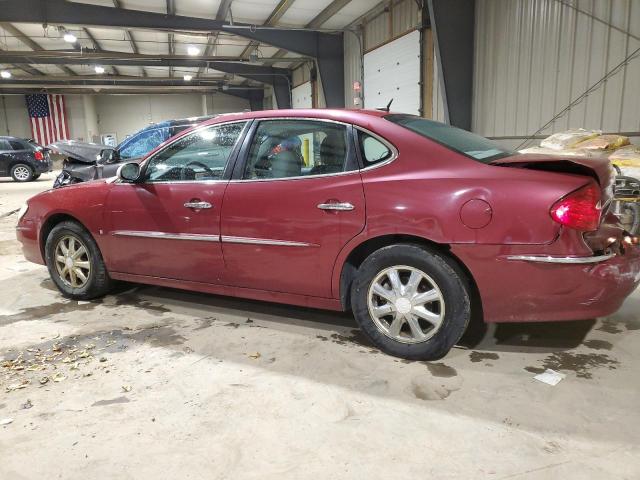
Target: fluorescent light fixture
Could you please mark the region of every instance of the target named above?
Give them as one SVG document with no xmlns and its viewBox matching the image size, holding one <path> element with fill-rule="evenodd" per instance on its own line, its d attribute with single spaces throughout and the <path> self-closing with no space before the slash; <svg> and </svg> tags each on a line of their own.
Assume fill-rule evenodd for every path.
<svg viewBox="0 0 640 480">
<path fill-rule="evenodd" d="M 4 79 L 8 79 L 11 78 L 12 75 L 11 72 L 7 71 L 8 70 L 4 70 L 0 72 L 0 76 Z"/>
<path fill-rule="evenodd" d="M 197 56 L 200 52 L 199 48 L 198 48 L 194 46 L 189 46 L 187 49 L 187 51 L 188 55 L 193 56 Z"/>
<path fill-rule="evenodd" d="M 77 37 L 73 34 L 69 32 L 66 32 L 63 37 L 64 41 L 65 41 L 69 43 L 74 43 L 77 41 Z"/>
<path fill-rule="evenodd" d="M 183 77 L 184 81 L 188 81 L 187 82 L 192 80 L 193 76 L 188 74 L 185 74 Z"/>
<path fill-rule="evenodd" d="M 104 67 L 100 66 L 101 65 L 97 65 L 94 67 L 95 73 L 100 74 L 106 73 Z"/>
</svg>

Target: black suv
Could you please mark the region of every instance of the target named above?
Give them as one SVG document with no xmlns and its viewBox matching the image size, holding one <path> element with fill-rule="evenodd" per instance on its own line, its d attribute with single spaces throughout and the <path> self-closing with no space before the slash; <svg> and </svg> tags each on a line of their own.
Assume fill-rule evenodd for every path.
<svg viewBox="0 0 640 480">
<path fill-rule="evenodd" d="M 0 136 L 0 176 L 11 176 L 15 182 L 26 182 L 35 180 L 43 173 L 51 171 L 52 163 L 50 159 L 49 152 L 43 147 L 32 141 L 10 136 Z"/>
</svg>

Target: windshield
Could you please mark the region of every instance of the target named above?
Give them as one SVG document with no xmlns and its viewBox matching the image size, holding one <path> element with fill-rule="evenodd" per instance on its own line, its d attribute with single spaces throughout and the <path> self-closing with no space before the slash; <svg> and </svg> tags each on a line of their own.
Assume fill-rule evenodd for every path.
<svg viewBox="0 0 640 480">
<path fill-rule="evenodd" d="M 122 160 L 144 156 L 166 140 L 171 136 L 170 131 L 169 122 L 163 122 L 146 127 L 123 141 L 116 149 L 119 154 L 119 158 Z"/>
<path fill-rule="evenodd" d="M 399 114 L 391 114 L 383 118 L 404 127 L 422 136 L 435 141 L 453 150 L 463 154 L 477 161 L 484 163 L 489 163 L 499 158 L 514 155 L 515 153 L 488 139 L 461 129 L 438 122 L 411 115 Z"/>
</svg>

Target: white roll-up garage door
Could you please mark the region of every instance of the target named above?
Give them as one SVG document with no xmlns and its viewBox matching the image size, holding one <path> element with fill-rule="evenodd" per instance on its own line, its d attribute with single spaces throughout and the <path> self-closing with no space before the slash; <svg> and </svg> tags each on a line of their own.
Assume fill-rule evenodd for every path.
<svg viewBox="0 0 640 480">
<path fill-rule="evenodd" d="M 393 99 L 391 110 L 397 112 L 419 115 L 421 94 L 420 85 L 420 35 L 419 31 L 413 31 L 364 55 L 364 104 L 367 109 L 383 108 Z"/>
<path fill-rule="evenodd" d="M 312 108 L 312 86 L 311 82 L 306 82 L 292 89 L 292 104 L 293 108 Z"/>
</svg>

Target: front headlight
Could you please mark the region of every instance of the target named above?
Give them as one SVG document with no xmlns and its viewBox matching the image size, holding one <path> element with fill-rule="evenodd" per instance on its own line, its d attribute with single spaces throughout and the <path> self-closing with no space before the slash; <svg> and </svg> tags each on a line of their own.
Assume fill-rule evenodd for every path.
<svg viewBox="0 0 640 480">
<path fill-rule="evenodd" d="M 24 203 L 21 207 L 18 212 L 17 219 L 18 222 L 22 219 L 27 212 L 28 210 L 28 204 L 26 203 Z"/>
</svg>

